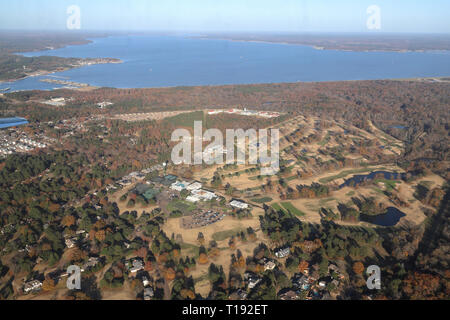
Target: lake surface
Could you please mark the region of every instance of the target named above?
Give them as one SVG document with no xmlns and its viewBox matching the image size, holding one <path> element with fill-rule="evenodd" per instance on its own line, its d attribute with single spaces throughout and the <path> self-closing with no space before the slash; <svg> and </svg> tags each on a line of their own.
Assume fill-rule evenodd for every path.
<svg viewBox="0 0 450 320">
<path fill-rule="evenodd" d="M 27 124 L 29 123 L 26 119 L 18 117 L 15 117 L 11 118 L 0 118 L 0 129 L 17 126 Z"/>
<path fill-rule="evenodd" d="M 402 212 L 394 207 L 390 207 L 386 209 L 388 211 L 384 214 L 373 216 L 361 214 L 360 218 L 362 222 L 363 221 L 380 226 L 388 227 L 390 226 L 394 226 L 399 222 L 402 217 L 407 216 Z"/>
<path fill-rule="evenodd" d="M 93 65 L 45 76 L 33 77 L 10 83 L 0 83 L 0 89 L 11 87 L 11 91 L 36 89 L 49 90 L 63 86 L 39 81 L 43 79 L 63 79 L 102 87 L 131 88 L 239 84 L 272 83 L 280 82 L 362 80 L 423 77 L 450 76 L 450 52 L 411 52 L 407 53 L 389 52 L 349 52 L 330 50 L 318 50 L 308 46 L 250 42 L 242 42 L 169 36 L 116 36 L 105 38 L 93 39 L 93 43 L 40 52 L 24 53 L 27 57 L 47 55 L 63 57 L 96 58 L 117 58 L 123 60 L 124 64 Z"/>
<path fill-rule="evenodd" d="M 401 173 L 390 172 L 384 171 L 375 171 L 368 174 L 360 175 L 355 175 L 347 180 L 346 179 L 344 183 L 340 185 L 340 189 L 348 186 L 357 185 L 365 181 L 370 181 L 375 179 L 375 177 L 384 177 L 384 179 L 389 180 L 401 180 L 405 178 L 407 174 Z"/>
</svg>

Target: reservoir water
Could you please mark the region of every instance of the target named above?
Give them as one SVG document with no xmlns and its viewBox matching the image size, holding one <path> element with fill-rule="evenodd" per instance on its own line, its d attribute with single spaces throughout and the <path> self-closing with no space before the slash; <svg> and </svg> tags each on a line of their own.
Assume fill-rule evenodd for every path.
<svg viewBox="0 0 450 320">
<path fill-rule="evenodd" d="M 39 81 L 43 79 L 60 79 L 104 87 L 131 88 L 212 85 L 271 83 L 277 82 L 363 80 L 423 77 L 450 76 L 450 52 L 351 52 L 331 50 L 319 50 L 308 46 L 270 43 L 243 42 L 170 36 L 116 36 L 112 37 L 91 39 L 92 43 L 39 52 L 23 53 L 28 57 L 45 55 L 63 57 L 96 58 L 117 58 L 123 60 L 122 64 L 93 65 L 44 76 L 31 77 L 23 80 L 0 84 L 0 89 L 11 88 L 11 91 L 36 89 L 49 90 L 63 86 Z"/>
<path fill-rule="evenodd" d="M 14 117 L 12 118 L 0 118 L 0 129 L 18 126 L 30 123 L 26 120 L 26 119 L 18 117 Z"/>
<path fill-rule="evenodd" d="M 407 216 L 402 212 L 394 207 L 389 207 L 386 213 L 384 214 L 372 216 L 362 214 L 360 218 L 362 222 L 363 221 L 380 226 L 388 227 L 390 226 L 394 226 L 399 222 L 402 217 Z"/>
<path fill-rule="evenodd" d="M 404 173 L 400 173 L 383 171 L 375 171 L 368 174 L 359 175 L 355 175 L 348 179 L 342 184 L 341 183 L 340 188 L 343 188 L 347 186 L 357 185 L 365 181 L 370 181 L 374 179 L 377 177 L 388 180 L 400 180 L 404 179 L 405 175 Z"/>
</svg>

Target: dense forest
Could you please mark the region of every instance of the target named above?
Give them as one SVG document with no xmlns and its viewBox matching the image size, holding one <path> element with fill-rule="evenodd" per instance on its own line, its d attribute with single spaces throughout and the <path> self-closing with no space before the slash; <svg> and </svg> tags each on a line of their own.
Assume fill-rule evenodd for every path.
<svg viewBox="0 0 450 320">
<path fill-rule="evenodd" d="M 32 271 L 38 260 L 55 267 L 64 255 L 64 235 L 73 235 L 79 228 L 86 231 L 88 245 L 72 252 L 63 264 L 87 260 L 87 254 L 93 252 L 106 258 L 102 265 L 110 264 L 100 280 L 100 286 L 106 288 L 120 288 L 126 280 L 124 256 L 134 252 L 144 260 L 146 270 L 159 269 L 161 278 L 155 279 L 155 296 L 161 300 L 165 281 L 175 281 L 170 294 L 173 299 L 198 299 L 188 272 L 198 263 L 203 263 L 218 253 L 217 246 L 202 244 L 195 260 L 180 256 L 180 244 L 162 231 L 163 220 L 156 211 L 143 214 L 138 218 L 134 211 L 119 215 L 117 203 L 111 201 L 105 187 L 134 170 L 139 170 L 168 159 L 170 148 L 170 134 L 178 127 L 192 128 L 193 120 L 202 120 L 205 127 L 230 128 L 269 127 L 296 115 L 316 116 L 323 120 L 320 128 L 326 128 L 328 119 L 339 119 L 369 131 L 374 130 L 370 123 L 404 142 L 406 151 L 397 157 L 385 159 L 375 152 L 376 146 L 364 145 L 368 157 L 375 162 L 387 160 L 395 162 L 408 172 L 430 170 L 449 180 L 449 125 L 450 85 L 446 83 L 427 83 L 416 81 L 357 81 L 353 82 L 310 83 L 153 89 L 118 89 L 104 88 L 85 92 L 66 90 L 47 92 L 32 91 L 5 94 L 0 101 L 1 116 L 24 116 L 30 121 L 27 132 L 42 132 L 58 141 L 48 150 L 22 155 L 13 155 L 0 161 L 0 225 L 2 229 L 0 247 L 5 249 L 0 274 L 32 278 Z M 329 263 L 346 262 L 347 273 L 354 276 L 341 298 L 363 298 L 367 293 L 360 284 L 364 267 L 374 263 L 382 266 L 389 284 L 375 298 L 448 298 L 449 230 L 448 188 L 441 196 L 421 185 L 415 196 L 418 200 L 433 206 L 438 211 L 427 214 L 426 223 L 388 228 L 367 228 L 342 226 L 333 222 L 333 212 L 322 212 L 325 217 L 320 225 L 303 223 L 290 213 L 266 207 L 260 222 L 262 232 L 270 239 L 272 248 L 289 245 L 294 253 L 284 263 L 285 270 L 296 271 L 308 261 L 321 277 Z M 209 298 L 226 298 L 232 288 L 239 289 L 241 281 L 231 267 L 230 275 L 225 275 L 221 267 L 212 264 L 207 272 L 212 288 Z M 241 116 L 210 116 L 198 111 L 205 109 L 234 107 L 283 112 L 282 118 L 265 120 Z M 277 291 L 290 286 L 287 276 L 277 272 L 266 272 L 258 289 L 251 291 L 249 298 L 274 298 Z M 128 122 L 111 118 L 120 113 L 164 111 L 168 110 L 190 110 L 194 112 L 164 119 Z M 323 184 L 300 184 L 292 188 L 280 188 L 287 198 L 310 198 L 327 196 L 331 190 Z M 229 263 L 237 269 L 246 267 L 249 271 L 262 273 L 259 260 L 267 256 L 268 249 L 263 244 L 247 262 L 238 253 Z M 328 152 L 337 160 L 331 164 L 309 159 L 317 170 L 331 166 L 342 168 L 347 164 L 339 156 L 339 147 Z M 42 99 L 65 97 L 68 101 L 65 107 L 53 107 L 42 104 Z M 361 212 L 371 211 L 375 204 L 370 199 L 354 198 Z M 254 232 L 248 231 L 243 235 L 233 237 L 228 244 L 232 248 L 238 240 L 254 238 Z M 355 212 L 341 206 L 344 220 L 356 222 Z M 12 297 L 11 283 L 7 282 L 0 288 L 1 297 Z M 71 298 L 98 297 L 96 290 L 86 290 Z M 301 136 L 287 136 L 294 143 L 300 139 L 318 140 L 318 136 Z M 115 104 L 102 110 L 95 104 L 109 100 Z M 134 235 L 129 248 L 123 243 Z M 308 176 L 310 172 L 298 172 L 299 177 Z M 135 282 L 136 292 L 141 292 Z M 271 187 L 261 182 L 262 187 Z"/>
</svg>

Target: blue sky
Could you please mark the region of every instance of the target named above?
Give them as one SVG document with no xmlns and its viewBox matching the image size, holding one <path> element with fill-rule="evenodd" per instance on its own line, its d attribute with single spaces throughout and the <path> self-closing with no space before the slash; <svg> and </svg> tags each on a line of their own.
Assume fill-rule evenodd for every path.
<svg viewBox="0 0 450 320">
<path fill-rule="evenodd" d="M 0 0 L 0 30 L 11 29 L 66 30 L 67 8 L 71 5 L 78 5 L 81 10 L 81 30 L 127 30 L 212 31 L 311 32 L 362 32 L 369 31 L 365 25 L 368 18 L 366 11 L 370 5 L 378 5 L 381 10 L 381 32 L 422 33 L 450 33 L 450 0 L 444 0 L 282 0 L 113 0 Z"/>
</svg>

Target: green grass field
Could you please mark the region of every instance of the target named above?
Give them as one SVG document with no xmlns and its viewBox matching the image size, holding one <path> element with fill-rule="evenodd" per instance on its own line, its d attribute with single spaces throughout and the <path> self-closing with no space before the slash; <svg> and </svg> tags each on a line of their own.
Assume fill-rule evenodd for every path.
<svg viewBox="0 0 450 320">
<path fill-rule="evenodd" d="M 226 239 L 236 235 L 236 234 L 241 232 L 245 232 L 246 230 L 241 228 L 237 228 L 235 229 L 234 229 L 222 231 L 217 232 L 212 235 L 212 238 L 216 241 L 222 241 Z"/>
<path fill-rule="evenodd" d="M 264 203 L 271 202 L 273 199 L 269 197 L 265 197 L 261 198 L 255 198 L 250 200 L 254 202 L 257 203 Z"/>
<path fill-rule="evenodd" d="M 383 179 L 379 179 L 374 181 L 376 182 L 374 183 L 380 183 L 380 182 L 385 184 L 386 188 L 387 191 L 391 191 L 395 189 L 396 189 L 396 185 L 397 183 L 401 183 L 400 181 L 390 180 Z"/>
<path fill-rule="evenodd" d="M 271 203 L 271 207 L 277 211 L 282 211 L 286 213 L 286 210 L 281 207 L 278 203 L 273 203 L 272 205 Z"/>
<path fill-rule="evenodd" d="M 291 213 L 297 216 L 304 216 L 305 214 L 300 210 L 293 206 L 291 202 L 282 202 L 281 205 L 287 210 Z"/>
<path fill-rule="evenodd" d="M 170 212 L 177 210 L 179 210 L 183 212 L 190 212 L 197 208 L 196 207 L 194 204 L 187 201 L 181 200 L 173 200 L 173 201 L 169 203 L 167 207 Z"/>
</svg>

